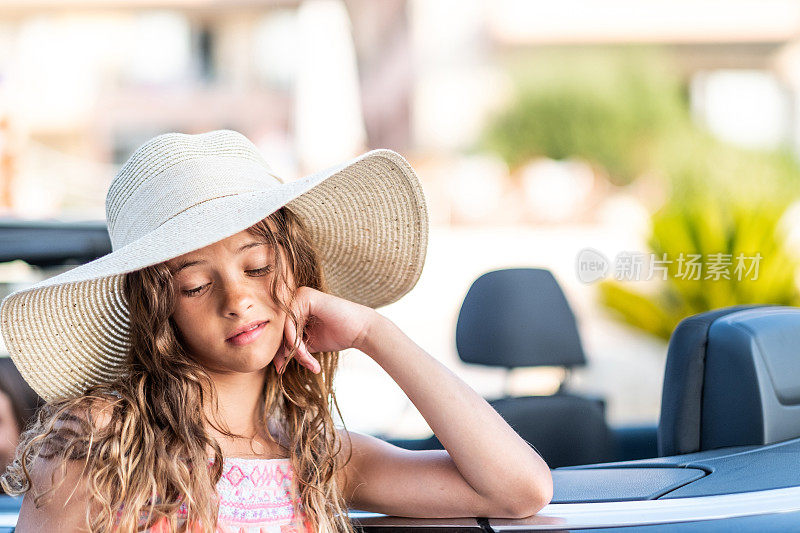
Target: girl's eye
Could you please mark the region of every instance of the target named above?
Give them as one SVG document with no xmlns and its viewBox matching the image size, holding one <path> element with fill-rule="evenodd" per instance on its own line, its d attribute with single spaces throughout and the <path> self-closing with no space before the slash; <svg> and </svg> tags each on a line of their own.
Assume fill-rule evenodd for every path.
<svg viewBox="0 0 800 533">
<path fill-rule="evenodd" d="M 270 265 L 261 268 L 248 270 L 245 272 L 251 273 L 255 275 L 262 275 L 266 274 L 272 270 L 274 266 Z"/>
<path fill-rule="evenodd" d="M 192 296 L 198 293 L 209 284 L 206 284 L 193 289 L 185 290 L 181 291 L 188 296 Z"/>
<path fill-rule="evenodd" d="M 246 270 L 247 273 L 255 276 L 259 276 L 264 275 L 268 273 L 273 270 L 273 265 L 267 265 L 267 266 L 255 269 Z M 195 288 L 181 291 L 188 296 L 193 296 L 197 294 L 210 284 L 210 283 Z"/>
</svg>

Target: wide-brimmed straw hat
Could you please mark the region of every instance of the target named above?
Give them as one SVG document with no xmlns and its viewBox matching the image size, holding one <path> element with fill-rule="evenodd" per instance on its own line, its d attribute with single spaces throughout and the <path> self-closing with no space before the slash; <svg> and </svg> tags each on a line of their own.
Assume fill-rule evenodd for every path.
<svg viewBox="0 0 800 533">
<path fill-rule="evenodd" d="M 7 296 L 0 305 L 0 328 L 8 351 L 23 377 L 46 401 L 79 395 L 92 385 L 110 382 L 124 372 L 129 341 L 129 314 L 123 291 L 124 274 L 177 257 L 243 231 L 284 206 L 302 219 L 321 258 L 330 293 L 375 308 L 393 303 L 413 288 L 419 278 L 425 259 L 428 236 L 428 215 L 422 188 L 410 164 L 400 155 L 388 149 L 372 150 L 344 163 L 287 183 L 275 175 L 256 147 L 242 134 L 227 129 L 198 134 L 166 133 L 142 144 L 121 168 L 109 187 L 106 199 L 106 217 L 113 250 L 109 254 Z"/>
</svg>

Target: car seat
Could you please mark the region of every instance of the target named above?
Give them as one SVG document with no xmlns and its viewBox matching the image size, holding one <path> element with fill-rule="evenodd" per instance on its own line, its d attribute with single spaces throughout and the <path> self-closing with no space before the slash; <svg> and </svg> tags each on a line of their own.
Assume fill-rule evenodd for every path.
<svg viewBox="0 0 800 533">
<path fill-rule="evenodd" d="M 796 349 L 800 344 L 800 308 L 779 306 L 750 305 L 724 308 L 689 317 L 680 323 L 670 339 L 663 386 L 661 414 L 658 430 L 658 451 L 661 456 L 684 454 L 725 447 L 770 444 L 800 436 L 800 358 Z"/>
<path fill-rule="evenodd" d="M 575 319 L 562 290 L 550 271 L 536 268 L 514 268 L 487 272 L 473 282 L 462 303 L 456 326 L 456 346 L 459 357 L 466 363 L 506 368 L 508 372 L 517 367 L 558 366 L 569 370 L 586 362 Z M 565 379 L 557 393 L 549 396 L 510 397 L 506 395 L 488 401 L 518 433 L 541 454 L 551 468 L 605 461 L 613 458 L 613 437 L 605 421 L 605 403 L 601 400 L 566 392 Z M 436 436 L 427 439 L 412 441 L 389 441 L 409 449 L 441 448 Z"/>
</svg>

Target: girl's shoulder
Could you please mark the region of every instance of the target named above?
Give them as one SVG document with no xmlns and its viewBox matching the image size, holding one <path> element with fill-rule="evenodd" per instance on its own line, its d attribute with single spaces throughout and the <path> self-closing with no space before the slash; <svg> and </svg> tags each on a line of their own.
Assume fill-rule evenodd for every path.
<svg viewBox="0 0 800 533">
<path fill-rule="evenodd" d="M 62 408 L 53 413 L 57 426 L 76 429 L 79 423 L 84 432 L 93 432 L 106 429 L 113 419 L 115 414 L 115 410 L 124 411 L 126 402 L 122 395 L 115 391 L 110 391 L 99 394 L 85 395 L 64 404 Z"/>
<path fill-rule="evenodd" d="M 26 440 L 21 444 L 30 454 L 28 459 L 18 455 L 4 476 L 17 493 L 25 493 L 18 520 L 18 528 L 27 530 L 48 531 L 83 530 L 87 514 L 98 514 L 100 510 L 92 499 L 92 490 L 88 483 L 87 469 L 92 462 L 83 461 L 88 456 L 94 456 L 96 447 L 92 448 L 92 439 L 110 423 L 113 398 L 93 397 L 79 397 L 68 400 L 53 402 L 44 405 L 35 424 L 26 431 Z"/>
</svg>

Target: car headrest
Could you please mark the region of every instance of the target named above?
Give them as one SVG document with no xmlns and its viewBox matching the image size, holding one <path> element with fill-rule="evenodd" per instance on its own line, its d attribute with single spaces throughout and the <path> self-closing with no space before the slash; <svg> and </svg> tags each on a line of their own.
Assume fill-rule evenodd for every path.
<svg viewBox="0 0 800 533">
<path fill-rule="evenodd" d="M 769 444 L 800 436 L 800 307 L 760 306 L 730 307 L 696 315 L 681 322 L 671 337 L 666 363 L 658 437 L 659 455 L 664 456 L 682 454 L 730 446 Z"/>
<path fill-rule="evenodd" d="M 549 270 L 532 268 L 517 268 L 492 271 L 482 275 L 472 283 L 460 309 L 456 329 L 456 345 L 459 356 L 464 362 L 509 368 L 536 366 L 574 366 L 586 364 L 574 316 L 558 283 Z"/>
</svg>

